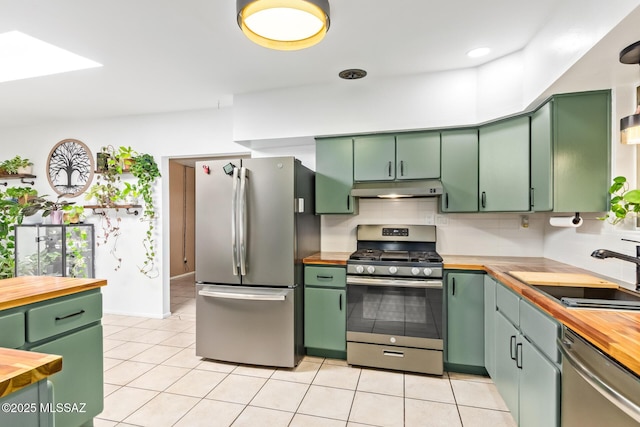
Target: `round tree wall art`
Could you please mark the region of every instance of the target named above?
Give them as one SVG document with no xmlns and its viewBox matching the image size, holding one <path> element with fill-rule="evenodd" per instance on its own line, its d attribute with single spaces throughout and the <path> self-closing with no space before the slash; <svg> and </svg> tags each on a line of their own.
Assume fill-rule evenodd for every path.
<svg viewBox="0 0 640 427">
<path fill-rule="evenodd" d="M 52 188 L 61 196 L 74 197 L 83 193 L 90 186 L 93 176 L 94 166 L 93 157 L 88 147 L 80 141 L 75 139 L 66 139 L 59 142 L 54 146 L 49 154 L 47 162 L 48 179 Z"/>
</svg>

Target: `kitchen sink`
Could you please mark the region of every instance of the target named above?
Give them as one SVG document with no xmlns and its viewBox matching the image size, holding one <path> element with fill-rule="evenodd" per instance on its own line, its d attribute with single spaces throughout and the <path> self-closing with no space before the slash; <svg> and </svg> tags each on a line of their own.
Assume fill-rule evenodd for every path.
<svg viewBox="0 0 640 427">
<path fill-rule="evenodd" d="M 541 285 L 531 284 L 532 287 L 570 308 L 592 308 L 613 309 L 640 310 L 640 293 L 635 292 L 622 288 L 611 288 L 580 286 L 565 286 Z"/>
</svg>

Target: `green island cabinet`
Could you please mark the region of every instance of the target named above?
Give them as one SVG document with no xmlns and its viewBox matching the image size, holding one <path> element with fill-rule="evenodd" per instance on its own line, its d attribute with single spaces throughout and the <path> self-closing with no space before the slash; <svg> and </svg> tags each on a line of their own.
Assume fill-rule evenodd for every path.
<svg viewBox="0 0 640 427">
<path fill-rule="evenodd" d="M 576 212 L 600 212 L 608 210 L 608 189 L 610 185 L 611 94 L 609 90 L 587 92 L 556 95 L 531 115 L 531 203 L 533 211 Z"/>
<path fill-rule="evenodd" d="M 484 347 L 484 274 L 480 272 L 467 272 L 452 270 L 446 271 L 445 278 L 447 321 L 445 361 L 447 366 L 446 370 L 475 373 L 485 373 Z"/>
<path fill-rule="evenodd" d="M 346 268 L 342 266 L 328 266 L 306 265 L 304 271 L 304 344 L 308 355 L 346 359 Z"/>
<path fill-rule="evenodd" d="M 351 137 L 316 139 L 316 164 L 315 205 L 317 214 L 350 214 L 357 213 L 357 201 L 350 194 L 353 183 L 353 146 Z"/>
<path fill-rule="evenodd" d="M 353 141 L 354 160 L 353 173 L 354 181 L 382 181 L 428 179 L 440 177 L 440 132 L 420 132 L 395 135 L 378 135 L 355 137 Z"/>
<path fill-rule="evenodd" d="M 53 427 L 53 411 L 40 411 L 41 408 L 50 408 L 52 403 L 52 394 L 46 378 L 14 392 L 0 399 L 0 405 L 9 405 L 8 408 L 17 409 L 14 411 L 0 411 L 0 426 L 15 427 Z"/>
<path fill-rule="evenodd" d="M 498 282 L 496 286 L 496 310 L 489 315 L 495 316 L 495 342 L 495 365 L 492 377 L 500 393 L 518 425 L 522 427 L 547 426 L 560 426 L 560 383 L 561 379 L 560 362 L 556 341 L 560 334 L 560 325 L 556 321 Z"/>
<path fill-rule="evenodd" d="M 441 180 L 443 187 L 443 193 L 441 197 L 441 212 L 478 212 L 478 129 L 472 129 L 443 131 L 441 135 Z"/>
<path fill-rule="evenodd" d="M 76 427 L 91 423 L 92 419 L 103 411 L 103 338 L 101 322 L 102 312 L 102 296 L 99 289 L 92 289 L 74 294 L 0 311 L 0 328 L 4 331 L 0 336 L 0 346 L 63 356 L 63 370 L 47 378 L 52 388 L 53 404 L 77 404 L 76 408 L 83 410 L 54 412 L 55 426 Z"/>
<path fill-rule="evenodd" d="M 479 128 L 479 210 L 485 212 L 530 211 L 530 180 L 529 176 L 530 160 L 530 116 L 519 116 L 483 126 Z"/>
</svg>

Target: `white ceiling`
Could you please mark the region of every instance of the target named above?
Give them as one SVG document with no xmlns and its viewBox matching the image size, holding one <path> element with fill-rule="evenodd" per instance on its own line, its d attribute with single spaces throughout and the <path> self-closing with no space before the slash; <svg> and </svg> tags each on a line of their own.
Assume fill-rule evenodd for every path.
<svg viewBox="0 0 640 427">
<path fill-rule="evenodd" d="M 510 0 L 452 0 L 439 2 L 420 0 L 331 0 L 331 26 L 327 36 L 320 44 L 304 50 L 291 52 L 272 51 L 253 44 L 244 37 L 235 22 L 235 0 L 121 0 L 99 1 L 75 0 L 0 0 L 0 32 L 17 30 L 104 64 L 104 67 L 0 84 L 0 126 L 30 124 L 53 120 L 84 119 L 210 108 L 231 105 L 234 95 L 283 87 L 325 83 L 337 79 L 337 73 L 346 68 L 365 68 L 371 76 L 389 76 L 472 67 L 523 48 L 553 12 L 558 0 L 540 0 L 526 3 L 526 16 L 523 17 L 523 2 Z M 489 46 L 493 52 L 487 57 L 471 60 L 465 52 L 480 46 Z"/>
</svg>

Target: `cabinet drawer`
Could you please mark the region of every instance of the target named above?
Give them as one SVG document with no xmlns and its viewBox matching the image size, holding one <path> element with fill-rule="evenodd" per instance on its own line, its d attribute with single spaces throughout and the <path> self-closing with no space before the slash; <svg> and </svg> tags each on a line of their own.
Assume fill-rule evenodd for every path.
<svg viewBox="0 0 640 427">
<path fill-rule="evenodd" d="M 519 326 L 519 303 L 520 297 L 500 283 L 496 290 L 496 305 L 499 311 L 503 313 L 506 318 L 514 325 L 517 327 Z"/>
<path fill-rule="evenodd" d="M 520 328 L 523 334 L 527 337 L 529 341 L 543 353 L 552 361 L 556 363 L 560 363 L 560 355 L 557 346 L 556 340 L 560 335 L 560 327 L 559 323 L 552 319 L 524 300 L 520 300 Z"/>
<path fill-rule="evenodd" d="M 57 302 L 49 303 L 26 311 L 27 331 L 27 341 L 32 343 L 53 336 L 63 333 L 100 320 L 102 316 L 102 297 L 100 292 L 87 295 L 75 296 Z"/>
<path fill-rule="evenodd" d="M 312 286 L 335 287 L 345 288 L 346 284 L 346 269 L 339 267 L 305 267 L 305 277 L 304 282 L 306 286 L 312 285 Z"/>
<path fill-rule="evenodd" d="M 23 312 L 18 312 L 16 313 L 0 316 L 0 330 L 3 332 L 0 335 L 0 347 L 13 348 L 20 348 L 25 342 L 25 317 Z"/>
<path fill-rule="evenodd" d="M 441 375 L 443 372 L 443 352 L 437 351 L 414 348 L 399 347 L 351 342 L 347 342 L 347 362 L 351 365 L 367 366 L 388 369 L 408 371 Z"/>
</svg>

